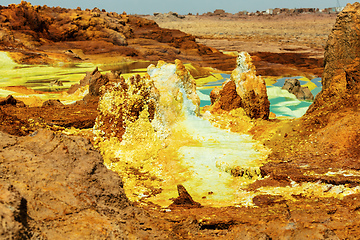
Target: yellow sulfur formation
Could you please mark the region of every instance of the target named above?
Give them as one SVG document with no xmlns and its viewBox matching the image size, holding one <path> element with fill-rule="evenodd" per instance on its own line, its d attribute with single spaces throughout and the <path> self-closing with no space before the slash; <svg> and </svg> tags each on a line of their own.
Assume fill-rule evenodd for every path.
<svg viewBox="0 0 360 240">
<path fill-rule="evenodd" d="M 161 168 L 157 163 L 158 152 L 162 147 L 162 143 L 157 136 L 148 118 L 148 114 L 147 110 L 143 110 L 136 121 L 128 124 L 121 143 L 117 138 L 112 138 L 103 142 L 98 145 L 102 151 L 105 163 L 107 167 L 116 172 L 120 173 L 123 177 L 126 192 L 130 199 L 137 200 L 146 194 L 151 196 L 151 188 L 155 193 L 161 191 L 158 189 L 162 173 Z"/>
</svg>

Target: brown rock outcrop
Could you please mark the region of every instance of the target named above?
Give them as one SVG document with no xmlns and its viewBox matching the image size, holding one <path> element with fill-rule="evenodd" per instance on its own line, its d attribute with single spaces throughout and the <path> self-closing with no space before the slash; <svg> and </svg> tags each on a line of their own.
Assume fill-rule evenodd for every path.
<svg viewBox="0 0 360 240">
<path fill-rule="evenodd" d="M 210 93 L 210 98 L 212 106 L 218 99 L 219 99 L 221 90 L 219 87 L 215 87 Z"/>
<path fill-rule="evenodd" d="M 12 4 L 7 7 L 0 7 L 0 49 L 13 52 L 15 60 L 20 63 L 42 64 L 53 63 L 55 58 L 63 61 L 81 61 L 83 59 L 73 54 L 71 49 L 79 49 L 85 56 L 85 60 L 89 55 L 102 54 L 132 57 L 137 59 L 174 61 L 176 59 L 186 60 L 188 62 L 199 62 L 203 65 L 215 67 L 224 70 L 229 70 L 236 59 L 223 54 L 216 50 L 197 43 L 194 36 L 180 31 L 160 28 L 154 21 L 134 16 L 103 11 L 96 8 L 92 10 L 66 9 L 58 7 L 52 8 L 45 6 L 33 6 L 23 0 L 19 5 Z"/>
<path fill-rule="evenodd" d="M 360 156 L 360 137 L 359 133 L 360 115 L 358 107 L 360 103 L 360 78 L 358 74 L 360 70 L 360 44 L 358 40 L 359 36 L 360 4 L 356 3 L 347 5 L 345 9 L 339 15 L 327 43 L 325 57 L 325 68 L 322 81 L 323 89 L 317 96 L 314 102 L 304 116 L 279 130 L 272 143 L 273 152 L 270 158 L 275 162 L 270 162 L 262 167 L 262 174 L 269 175 L 274 179 L 283 180 L 290 178 L 297 182 L 314 182 L 319 181 L 336 185 L 347 184 L 351 186 L 358 186 L 360 179 L 358 172 L 360 165 L 358 160 Z"/>
<path fill-rule="evenodd" d="M 94 96 L 99 96 L 100 94 L 100 87 L 101 87 L 108 83 L 109 81 L 108 77 L 105 75 L 103 75 L 99 72 L 97 67 L 91 72 L 87 72 L 85 77 L 80 81 L 80 86 L 90 85 L 89 86 L 89 95 Z"/>
<path fill-rule="evenodd" d="M 236 88 L 236 84 L 232 81 L 230 80 L 226 82 L 224 82 L 223 87 L 221 90 L 219 88 L 215 88 L 211 91 L 210 96 L 212 105 L 216 102 L 222 110 L 228 111 L 242 107 L 242 101 L 241 97 L 237 94 Z"/>
<path fill-rule="evenodd" d="M 251 55 L 258 74 L 264 76 L 307 76 L 308 78 L 312 78 L 315 76 L 321 76 L 324 70 L 323 65 L 323 49 L 314 57 L 312 53 L 294 52 L 298 50 L 288 49 L 292 52 L 249 52 Z M 266 43 L 263 44 L 266 46 Z"/>
<path fill-rule="evenodd" d="M 25 107 L 25 106 L 24 102 L 21 101 L 16 99 L 11 95 L 7 96 L 4 100 L 0 100 L 0 106 L 7 105 L 11 105 L 19 107 Z"/>
<path fill-rule="evenodd" d="M 360 86 L 360 44 L 358 40 L 360 33 L 359 29 L 360 13 L 359 15 L 360 6 L 359 2 L 352 5 L 348 4 L 345 8 L 338 16 L 335 24 L 327 42 L 324 63 L 325 66 L 322 78 L 322 83 L 323 89 L 317 96 L 314 103 L 310 108 L 308 112 L 312 112 L 318 109 L 326 108 L 327 110 L 334 109 L 338 109 L 339 107 L 353 105 L 360 100 L 359 92 Z"/>
<path fill-rule="evenodd" d="M 69 105 L 62 105 L 58 102 L 55 107 L 52 103 L 49 107 L 46 103 L 43 107 L 20 107 L 9 105 L 0 106 L 0 130 L 15 135 L 19 135 L 21 136 L 26 135 L 32 132 L 34 128 L 34 123 L 46 124 L 50 126 L 56 125 L 62 127 L 88 128 L 92 128 L 95 122 L 95 120 L 98 114 L 97 109 L 97 104 L 86 104 L 82 101 L 77 102 L 77 103 Z"/>
<path fill-rule="evenodd" d="M 223 89 L 220 90 L 216 88 L 212 91 L 210 95 L 212 103 L 216 102 L 217 106 L 224 110 L 229 111 L 237 108 L 242 107 L 247 115 L 251 118 L 255 118 L 268 119 L 270 111 L 269 112 L 270 103 L 267 96 L 265 81 L 260 76 L 256 76 L 255 66 L 252 64 L 252 60 L 250 56 L 246 51 L 239 54 L 237 61 L 237 66 L 231 75 L 230 81 L 225 82 L 223 85 Z"/>
<path fill-rule="evenodd" d="M 83 91 L 88 91 L 88 93 L 84 96 L 82 100 L 78 101 L 74 104 L 71 105 L 77 105 L 85 107 L 83 108 L 93 109 L 97 109 L 97 106 L 99 101 L 100 93 L 100 89 L 101 87 L 106 85 L 110 80 L 111 77 L 113 81 L 119 81 L 120 79 L 119 75 L 115 76 L 114 74 L 110 74 L 102 75 L 99 71 L 97 66 L 92 72 L 86 72 L 86 74 L 84 78 L 80 80 L 80 83 L 72 85 L 68 90 L 67 93 L 69 94 L 73 94 L 79 90 L 79 89 Z"/>
<path fill-rule="evenodd" d="M 26 219 L 26 200 L 21 197 L 19 193 L 12 185 L 2 179 L 0 182 L 0 238 L 8 240 L 13 239 L 28 239 L 28 235 L 25 228 L 27 223 L 25 217 Z"/>
<path fill-rule="evenodd" d="M 238 94 L 242 100 L 242 106 L 249 117 L 254 118 L 269 119 L 269 111 L 270 103 L 267 96 L 265 81 L 260 76 L 256 76 L 256 72 L 255 67 L 252 63 L 251 57 L 247 52 L 243 52 L 238 55 L 237 61 L 237 68 L 232 72 L 231 76 L 231 80 L 235 82 L 236 86 L 236 90 Z"/>
<path fill-rule="evenodd" d="M 127 45 L 125 35 L 129 33 L 125 26 L 126 18 L 121 15 L 112 15 L 111 17 L 106 13 L 101 12 L 96 14 L 96 9 L 89 11 L 73 10 L 63 9 L 59 7 L 55 8 L 50 8 L 46 6 L 33 6 L 29 3 L 22 1 L 19 5 L 11 4 L 9 7 L 0 9 L 2 17 L 0 24 L 4 29 L 9 29 L 13 35 L 19 37 L 23 34 L 22 40 L 26 35 L 27 42 L 20 42 L 27 47 L 36 47 L 40 45 L 41 38 L 57 42 L 62 41 L 82 41 L 94 39 L 108 41 L 120 46 Z"/>
<path fill-rule="evenodd" d="M 311 92 L 308 87 L 302 87 L 299 80 L 297 79 L 286 79 L 284 84 L 282 88 L 295 95 L 297 99 L 304 100 L 313 100 L 314 98 L 313 94 Z"/>
<path fill-rule="evenodd" d="M 44 102 L 43 101 L 42 107 L 59 107 L 64 106 L 63 102 L 62 104 L 60 100 L 55 100 L 49 99 L 51 100 L 48 100 Z"/>
<path fill-rule="evenodd" d="M 66 236 L 71 240 L 78 234 L 86 234 L 83 236 L 99 237 L 120 232 L 119 228 L 111 225 L 108 218 L 103 216 L 103 212 L 116 211 L 131 206 L 122 188 L 122 181 L 118 175 L 106 169 L 101 156 L 92 146 L 89 141 L 79 137 L 69 137 L 62 135 L 57 135 L 47 130 L 41 130 L 25 137 L 14 137 L 1 132 L 0 149 L 1 168 L 0 172 L 1 178 L 6 180 L 19 194 L 24 200 L 14 200 L 16 214 L 21 214 L 20 219 L 23 228 L 36 225 L 37 227 L 34 231 L 49 237 Z M 69 231 L 65 229 L 76 222 L 82 227 Z M 105 233 L 97 227 L 100 222 L 107 225 Z M 57 226 L 56 221 L 65 221 Z"/>
<path fill-rule="evenodd" d="M 32 134 L 24 137 L 18 137 L 0 132 L 0 239 L 80 239 L 108 239 L 127 239 L 133 237 L 139 239 L 169 238 L 168 234 L 159 228 L 159 224 L 149 220 L 149 215 L 137 208 L 133 207 L 124 193 L 122 180 L 118 174 L 107 169 L 100 154 L 86 138 L 56 134 L 48 130 L 40 129 Z"/>
<path fill-rule="evenodd" d="M 158 20 L 164 20 L 162 19 L 177 21 L 175 20 L 184 19 L 185 17 L 184 15 L 180 15 L 176 12 L 171 12 L 171 11 L 167 13 L 159 13 L 157 12 L 153 14 L 156 18 Z"/>
<path fill-rule="evenodd" d="M 179 207 L 184 208 L 198 208 L 202 207 L 200 203 L 194 201 L 191 196 L 183 185 L 179 184 L 177 187 L 179 196 L 177 198 L 173 199 L 173 203 L 168 207 L 171 208 L 175 208 Z"/>
<path fill-rule="evenodd" d="M 25 119 L 21 119 L 17 112 L 18 108 L 10 105 L 11 106 L 1 107 L 0 110 L 0 131 L 3 131 L 13 135 L 17 135 L 21 136 L 29 134 L 29 130 L 25 129 L 29 127 L 29 123 L 27 118 Z M 6 109 L 13 109 L 14 111 L 12 113 Z M 19 108 L 22 109 L 27 109 L 25 108 Z"/>
<path fill-rule="evenodd" d="M 99 71 L 97 66 L 92 72 L 86 72 L 86 74 L 84 78 L 80 80 L 79 84 L 75 84 L 70 87 L 67 92 L 67 93 L 72 94 L 77 90 L 82 87 L 89 85 L 89 95 L 93 97 L 98 96 L 99 96 L 99 91 L 101 86 L 103 86 L 107 83 L 109 82 L 108 76 L 102 75 Z"/>
</svg>

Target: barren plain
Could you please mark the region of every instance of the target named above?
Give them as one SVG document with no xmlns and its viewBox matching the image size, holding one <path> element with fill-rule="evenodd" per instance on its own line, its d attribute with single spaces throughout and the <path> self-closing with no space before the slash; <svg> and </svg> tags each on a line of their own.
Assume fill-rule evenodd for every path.
<svg viewBox="0 0 360 240">
<path fill-rule="evenodd" d="M 237 51 L 241 50 L 251 52 L 262 51 L 277 52 L 286 51 L 287 46 L 292 46 L 305 47 L 315 49 L 324 49 L 327 38 L 336 20 L 336 14 L 319 14 L 274 15 L 252 16 L 240 16 L 236 17 L 232 16 L 225 17 L 217 16 L 198 16 L 188 15 L 183 18 L 161 17 L 148 16 L 147 18 L 154 20 L 163 28 L 176 29 L 196 36 L 198 41 L 203 43 L 208 41 L 208 46 L 216 47 L 218 49 L 228 51 L 230 50 Z M 210 40 L 228 40 L 229 44 L 212 45 Z M 264 44 L 269 44 L 278 45 L 278 48 L 271 48 Z M 257 43 L 257 47 L 253 45 L 248 46 L 247 43 Z"/>
<path fill-rule="evenodd" d="M 174 29 L 178 29 L 196 37 L 197 42 L 217 49 L 226 53 L 230 53 L 245 51 L 251 54 L 258 71 L 262 75 L 288 75 L 304 74 L 309 76 L 313 75 L 321 76 L 323 59 L 327 39 L 336 20 L 336 14 L 327 14 L 317 13 L 315 14 L 296 14 L 292 15 L 288 14 L 253 16 L 235 16 L 231 15 L 221 16 L 204 16 L 186 15 L 185 18 L 179 18 L 166 14 L 154 16 L 147 16 L 147 18 L 154 20 L 163 28 Z M 276 68 L 280 68 L 277 72 Z"/>
</svg>

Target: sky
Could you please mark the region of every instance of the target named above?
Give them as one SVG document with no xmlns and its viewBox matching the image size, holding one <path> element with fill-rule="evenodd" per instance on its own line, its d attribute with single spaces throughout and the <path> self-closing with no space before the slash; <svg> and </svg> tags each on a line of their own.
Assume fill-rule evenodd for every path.
<svg viewBox="0 0 360 240">
<path fill-rule="evenodd" d="M 357 1 L 341 0 L 59 0 L 26 0 L 33 5 L 37 5 L 58 6 L 66 8 L 72 8 L 81 7 L 82 9 L 98 7 L 100 9 L 104 9 L 109 12 L 114 12 L 121 13 L 125 11 L 129 14 L 152 14 L 155 12 L 166 13 L 170 11 L 179 13 L 180 14 L 186 14 L 190 13 L 194 14 L 198 13 L 200 14 L 208 12 L 212 12 L 217 9 L 222 9 L 230 13 L 235 13 L 242 11 L 256 12 L 258 10 L 263 11 L 270 8 L 317 8 L 321 9 L 329 7 L 335 7 L 339 5 L 344 6 L 348 3 L 353 3 Z M 21 0 L 0 0 L 0 5 L 6 6 L 13 3 L 17 4 L 21 2 Z"/>
</svg>

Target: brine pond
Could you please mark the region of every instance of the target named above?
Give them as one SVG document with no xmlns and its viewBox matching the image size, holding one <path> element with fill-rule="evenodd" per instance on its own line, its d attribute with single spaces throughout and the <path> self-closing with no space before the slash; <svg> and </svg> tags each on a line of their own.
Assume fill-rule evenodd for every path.
<svg viewBox="0 0 360 240">
<path fill-rule="evenodd" d="M 9 86 L 24 86 L 30 89 L 44 93 L 42 94 L 36 94 L 37 97 L 45 99 L 57 98 L 59 92 L 66 90 L 72 85 L 78 83 L 85 76 L 86 72 L 92 71 L 98 66 L 100 71 L 104 74 L 113 70 L 120 71 L 125 78 L 137 73 L 144 74 L 148 65 L 155 62 L 140 61 L 136 62 L 122 62 L 111 64 L 102 65 L 90 63 L 59 63 L 53 66 L 43 65 L 22 65 L 14 63 L 10 57 L 4 52 L 0 52 L 0 97 L 5 97 L 11 94 L 16 97 L 17 93 L 5 88 Z M 301 117 L 312 103 L 312 101 L 304 101 L 296 99 L 295 95 L 289 93 L 281 88 L 284 84 L 286 78 L 278 78 L 275 83 L 267 83 L 267 92 L 270 103 L 270 111 L 276 114 L 276 116 L 295 117 Z M 214 74 L 212 80 L 198 87 L 197 92 L 201 100 L 201 107 L 211 104 L 209 95 L 213 88 L 217 86 L 221 86 L 223 82 L 230 78 L 230 74 L 224 74 Z M 295 76 L 291 78 L 298 78 L 302 86 L 308 86 L 315 97 L 321 90 L 321 78 L 308 79 L 301 76 Z M 203 79 L 196 79 L 197 83 L 199 82 L 203 83 Z M 59 82 L 62 84 L 53 84 Z"/>
<path fill-rule="evenodd" d="M 261 176 L 258 169 L 268 156 L 269 152 L 264 146 L 247 134 L 233 133 L 227 130 L 215 127 L 207 120 L 191 114 L 192 102 L 183 93 L 184 108 L 186 119 L 174 125 L 178 134 L 168 141 L 170 148 L 164 148 L 163 159 L 171 171 L 163 175 L 169 175 L 166 181 L 161 182 L 162 193 L 150 200 L 165 207 L 169 205 L 169 199 L 176 197 L 176 184 L 181 183 L 190 191 L 195 200 L 202 204 L 216 206 L 243 205 L 251 205 L 252 194 L 241 188 Z M 93 71 L 97 66 L 102 74 L 106 73 L 112 70 L 121 71 L 122 75 L 126 78 L 134 74 L 146 74 L 149 62 L 126 62 L 103 65 L 95 65 L 91 63 L 69 64 L 59 64 L 55 66 L 33 66 L 16 64 L 5 54 L 0 54 L 0 96 L 5 97 L 11 93 L 16 97 L 17 92 L 11 92 L 7 86 L 24 86 L 29 89 L 38 91 L 36 96 L 56 99 L 60 93 L 81 80 L 87 72 Z M 286 78 L 280 78 L 267 85 L 267 91 L 270 102 L 270 111 L 278 116 L 293 117 L 300 117 L 305 113 L 311 102 L 298 100 L 294 95 L 281 88 Z M 209 94 L 214 87 L 221 86 L 223 82 L 230 78 L 229 74 L 215 73 L 210 77 L 196 79 L 198 87 L 197 92 L 201 100 L 201 106 L 210 105 L 210 99 Z M 124 171 L 119 169 L 124 181 L 124 188 L 130 199 L 147 198 L 146 191 L 140 192 L 134 197 L 134 190 L 137 186 L 137 176 L 124 176 Z M 308 86 L 315 96 L 321 89 L 320 79 L 308 79 L 298 76 L 302 85 Z M 233 176 L 230 171 L 239 167 L 242 171 L 251 173 L 251 179 Z M 146 159 L 140 160 L 156 170 L 161 166 L 159 159 L 154 158 L 150 162 Z M 158 77 L 176 74 L 175 66 L 163 66 L 164 74 Z M 129 149 L 137 153 L 143 150 L 144 142 L 135 145 L 136 149 Z M 166 87 L 160 85 L 159 89 L 163 89 L 164 94 L 169 94 Z M 62 86 L 51 84 L 56 81 L 61 82 Z M 179 164 L 177 173 L 172 166 L 176 166 Z M 160 81 L 156 84 L 166 84 L 166 78 L 164 82 Z M 111 164 L 108 168 L 114 170 Z M 174 153 L 168 154 L 171 149 Z M 123 156 L 131 156 L 129 153 Z M 184 88 L 180 91 L 185 93 Z M 130 164 L 135 160 L 131 159 Z M 135 181 L 134 185 L 130 184 Z"/>
</svg>

